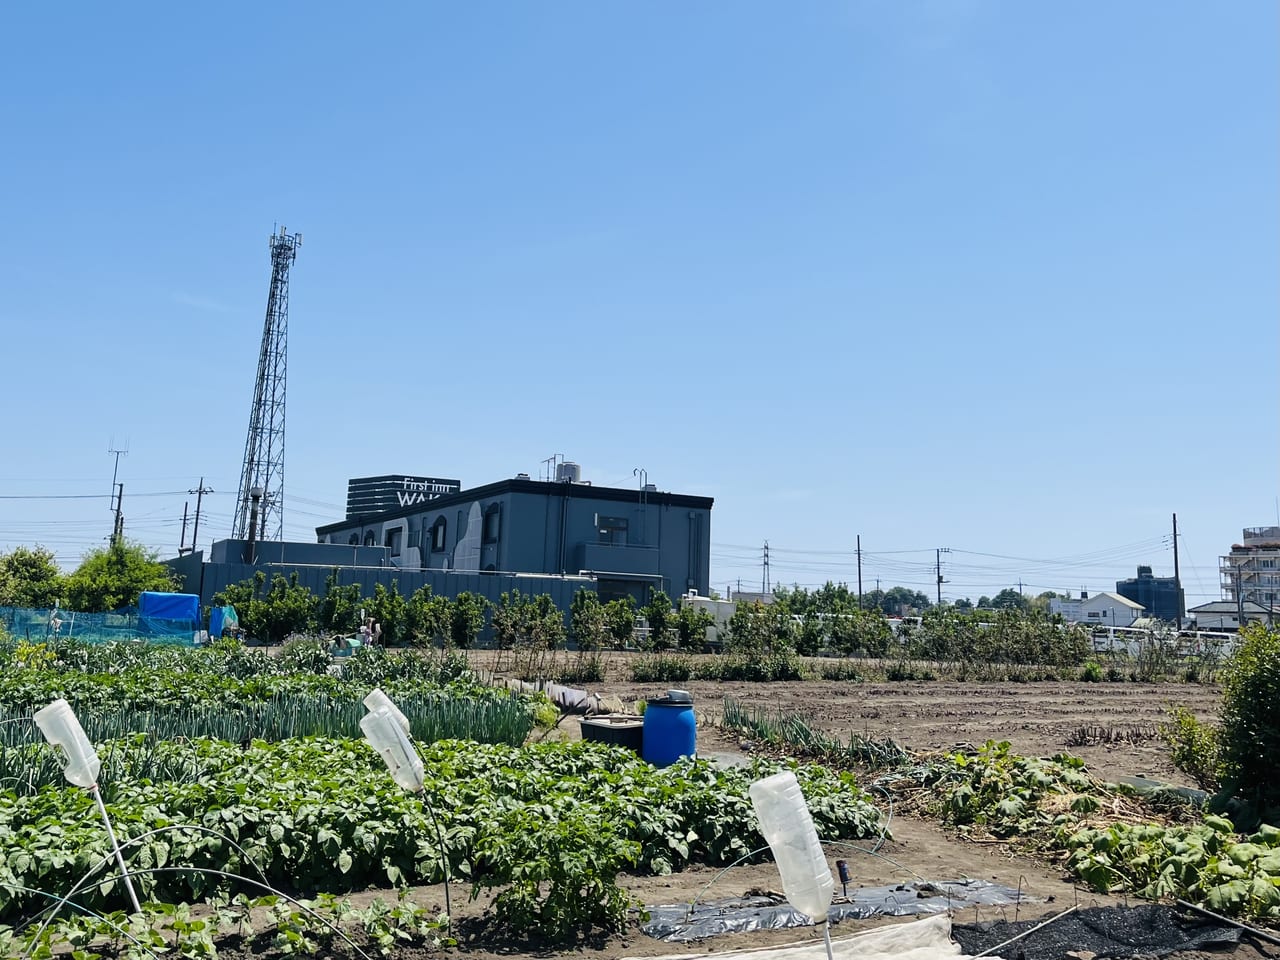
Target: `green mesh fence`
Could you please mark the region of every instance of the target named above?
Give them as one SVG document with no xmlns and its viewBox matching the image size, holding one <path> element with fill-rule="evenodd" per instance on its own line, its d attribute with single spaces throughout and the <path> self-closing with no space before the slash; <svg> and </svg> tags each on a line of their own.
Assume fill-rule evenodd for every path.
<svg viewBox="0 0 1280 960">
<path fill-rule="evenodd" d="M 83 613 L 60 609 L 56 610 L 12 607 L 0 607 L 0 624 L 13 637 L 34 642 L 54 637 L 73 638 L 89 642 L 104 642 L 141 639 L 154 642 L 174 643 L 191 646 L 195 644 L 200 624 L 191 621 L 159 619 L 139 616 L 136 609 L 130 608 L 108 613 Z"/>
</svg>

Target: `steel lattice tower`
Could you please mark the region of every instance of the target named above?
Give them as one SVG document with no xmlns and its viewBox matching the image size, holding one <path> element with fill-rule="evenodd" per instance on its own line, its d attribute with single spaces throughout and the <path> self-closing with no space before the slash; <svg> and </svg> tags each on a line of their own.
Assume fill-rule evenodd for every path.
<svg viewBox="0 0 1280 960">
<path fill-rule="evenodd" d="M 258 517 L 256 531 L 260 540 L 282 539 L 283 529 L 285 417 L 289 272 L 302 241 L 302 234 L 289 235 L 283 226 L 269 240 L 272 271 L 253 402 L 251 409 L 232 537 L 243 540 L 250 536 L 250 517 L 256 505 Z"/>
</svg>

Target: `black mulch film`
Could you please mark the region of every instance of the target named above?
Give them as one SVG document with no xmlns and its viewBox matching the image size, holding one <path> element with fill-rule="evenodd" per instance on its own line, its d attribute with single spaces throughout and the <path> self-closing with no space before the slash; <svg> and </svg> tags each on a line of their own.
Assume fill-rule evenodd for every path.
<svg viewBox="0 0 1280 960">
<path fill-rule="evenodd" d="M 1241 929 L 1199 915 L 1160 905 L 1141 905 L 1132 907 L 1094 907 L 1072 912 L 998 951 L 1007 960 L 1063 960 L 1070 953 L 1078 958 L 1093 954 L 1096 958 L 1161 957 L 1180 951 L 1199 951 L 1238 943 L 1242 933 Z M 1044 922 L 1045 917 L 1015 922 L 999 921 L 953 924 L 952 937 L 969 956 L 980 954 Z"/>
<path fill-rule="evenodd" d="M 903 916 L 938 913 L 950 910 L 972 909 L 975 905 L 996 906 L 1039 901 L 1014 889 L 980 880 L 969 879 L 931 882 L 924 881 L 887 886 L 855 888 L 837 897 L 830 907 L 829 920 L 834 924 L 844 920 L 866 919 L 875 916 Z M 689 904 L 648 906 L 650 918 L 641 928 L 649 937 L 670 942 L 688 942 L 725 934 L 813 925 L 812 919 L 793 908 L 780 896 L 751 896 L 698 903 L 690 915 Z"/>
</svg>

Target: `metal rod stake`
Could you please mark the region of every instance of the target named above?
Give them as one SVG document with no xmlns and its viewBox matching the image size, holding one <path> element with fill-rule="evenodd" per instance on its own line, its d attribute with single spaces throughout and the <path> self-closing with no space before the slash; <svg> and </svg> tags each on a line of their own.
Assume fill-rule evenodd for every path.
<svg viewBox="0 0 1280 960">
<path fill-rule="evenodd" d="M 117 862 L 134 908 L 135 913 L 141 913 L 142 911 L 122 854 L 119 844 L 100 792 L 99 786 L 95 783 L 89 790 L 93 795 L 109 836 Z"/>
</svg>

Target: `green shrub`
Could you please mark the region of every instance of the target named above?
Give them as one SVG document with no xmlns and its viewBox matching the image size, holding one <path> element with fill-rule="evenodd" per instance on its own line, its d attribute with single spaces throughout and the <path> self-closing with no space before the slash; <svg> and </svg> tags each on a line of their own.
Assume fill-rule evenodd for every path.
<svg viewBox="0 0 1280 960">
<path fill-rule="evenodd" d="M 287 669 L 308 673 L 323 674 L 327 672 L 332 660 L 327 643 L 323 639 L 312 637 L 295 637 L 285 643 L 280 659 Z"/>
<path fill-rule="evenodd" d="M 574 660 L 567 663 L 556 671 L 554 679 L 563 684 L 572 685 L 576 684 L 599 683 L 605 681 L 606 671 L 604 659 L 597 653 L 589 653 L 583 652 Z"/>
<path fill-rule="evenodd" d="M 711 659 L 695 666 L 693 673 L 694 679 L 745 682 L 769 682 L 791 680 L 799 680 L 804 678 L 803 664 L 797 655 L 788 650 L 770 653 L 733 653 Z"/>
<path fill-rule="evenodd" d="M 1103 675 L 1101 665 L 1093 659 L 1086 662 L 1081 671 L 1080 679 L 1085 682 L 1101 682 Z"/>
<path fill-rule="evenodd" d="M 690 657 L 674 655 L 656 654 L 639 657 L 631 665 L 631 675 L 634 682 L 644 683 L 655 682 L 681 682 L 689 680 L 694 674 L 693 663 Z"/>
<path fill-rule="evenodd" d="M 1191 776 L 1201 788 L 1216 789 L 1219 784 L 1220 745 L 1218 729 L 1200 721 L 1187 708 L 1179 707 L 1173 710 L 1167 723 L 1161 724 L 1159 728 L 1161 736 L 1170 747 L 1170 758 L 1176 767 Z"/>
<path fill-rule="evenodd" d="M 890 681 L 932 681 L 937 679 L 936 674 L 926 666 L 918 666 L 909 660 L 896 660 L 886 668 L 886 678 Z"/>
<path fill-rule="evenodd" d="M 866 678 L 858 663 L 844 660 L 838 661 L 825 661 L 819 664 L 818 669 L 819 676 L 824 680 L 833 681 L 865 682 Z"/>
<path fill-rule="evenodd" d="M 1255 623 L 1240 631 L 1240 645 L 1225 670 L 1221 738 L 1222 782 L 1229 792 L 1255 807 L 1260 812 L 1280 807 L 1280 633 Z"/>
</svg>

